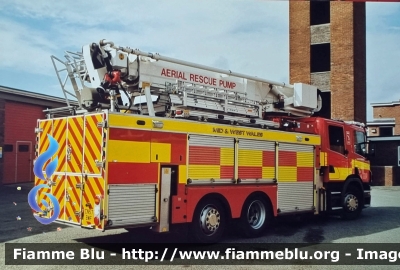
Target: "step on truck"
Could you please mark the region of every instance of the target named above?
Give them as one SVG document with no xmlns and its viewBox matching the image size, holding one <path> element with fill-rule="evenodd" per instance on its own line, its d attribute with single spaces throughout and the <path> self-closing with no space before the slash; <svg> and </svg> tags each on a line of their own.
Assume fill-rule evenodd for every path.
<svg viewBox="0 0 400 270">
<path fill-rule="evenodd" d="M 67 103 L 67 107 L 46 110 L 47 119 L 38 119 L 35 169 L 42 171 L 41 177 L 36 176 L 35 185 L 46 184 L 60 205 L 57 212 L 54 203 L 46 204 L 41 203 L 46 197 L 44 192 L 36 194 L 41 211 L 34 214 L 48 219 L 57 214 L 57 222 L 105 231 L 110 229 L 147 227 L 158 233 L 169 232 L 174 225 L 188 223 L 193 240 L 204 243 L 218 242 L 232 219 L 237 219 L 242 233 L 249 237 L 259 236 L 267 230 L 274 217 L 285 215 L 336 213 L 346 219 L 356 219 L 371 200 L 370 187 L 371 176 L 365 127 L 360 123 L 328 119 L 317 116 L 322 106 L 321 92 L 314 86 L 301 83 L 290 84 L 280 83 L 230 71 L 223 70 L 116 45 L 112 41 L 102 40 L 96 43 L 85 45 L 80 53 L 66 52 L 64 61 L 52 55 L 54 67 Z M 44 164 L 36 160 L 50 149 L 55 149 Z"/>
</svg>

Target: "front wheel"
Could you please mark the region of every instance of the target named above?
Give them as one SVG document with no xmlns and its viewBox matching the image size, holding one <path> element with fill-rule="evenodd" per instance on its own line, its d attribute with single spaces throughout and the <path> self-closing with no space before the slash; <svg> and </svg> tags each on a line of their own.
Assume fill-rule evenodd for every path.
<svg viewBox="0 0 400 270">
<path fill-rule="evenodd" d="M 200 202 L 197 206 L 194 214 L 193 219 L 191 226 L 192 237 L 195 242 L 206 243 L 214 243 L 218 242 L 221 238 L 224 232 L 226 221 L 226 217 L 225 210 L 220 203 L 216 200 L 212 199 L 208 199 Z"/>
<path fill-rule="evenodd" d="M 361 191 L 358 189 L 353 187 L 349 187 L 351 188 L 348 188 L 342 200 L 343 206 L 342 218 L 348 220 L 352 220 L 357 218 L 360 216 L 362 209 L 362 204 Z"/>
<path fill-rule="evenodd" d="M 244 204 L 240 220 L 242 232 L 247 237 L 257 237 L 261 235 L 269 225 L 272 219 L 272 213 L 270 205 L 266 201 L 265 199 L 259 196 L 255 196 L 257 197 L 252 197 L 246 200 Z"/>
</svg>

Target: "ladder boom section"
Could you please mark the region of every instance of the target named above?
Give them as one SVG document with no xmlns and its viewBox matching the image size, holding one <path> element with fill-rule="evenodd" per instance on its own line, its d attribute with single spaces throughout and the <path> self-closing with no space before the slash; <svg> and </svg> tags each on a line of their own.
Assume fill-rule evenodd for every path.
<svg viewBox="0 0 400 270">
<path fill-rule="evenodd" d="M 124 106 L 121 96 L 123 91 L 129 100 L 129 109 L 144 114 L 172 117 L 196 117 L 204 119 L 217 119 L 238 122 L 258 123 L 264 125 L 270 125 L 269 121 L 263 119 L 268 115 L 276 113 L 287 114 L 297 116 L 310 116 L 321 109 L 322 104 L 316 87 L 301 83 L 289 84 L 281 83 L 230 71 L 211 67 L 125 47 L 116 46 L 112 41 L 102 40 L 98 43 L 94 43 L 83 46 L 79 59 L 74 59 L 74 64 L 66 62 L 68 73 L 79 72 L 72 77 L 70 73 L 69 78 L 79 78 L 82 83 L 80 88 L 74 80 L 72 85 L 82 107 L 90 110 L 102 103 L 112 102 L 110 108 L 118 110 Z M 78 70 L 75 64 L 82 60 L 84 64 Z"/>
</svg>

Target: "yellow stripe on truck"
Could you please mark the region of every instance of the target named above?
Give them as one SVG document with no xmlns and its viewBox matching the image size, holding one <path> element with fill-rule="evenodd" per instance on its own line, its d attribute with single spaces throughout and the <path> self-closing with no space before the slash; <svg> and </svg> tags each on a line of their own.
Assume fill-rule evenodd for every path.
<svg viewBox="0 0 400 270">
<path fill-rule="evenodd" d="M 171 161 L 171 144 L 165 143 L 151 143 L 151 162 L 159 162 L 170 163 Z"/>
<path fill-rule="evenodd" d="M 278 171 L 279 179 L 278 177 L 278 182 L 296 182 L 297 180 L 297 167 L 289 166 L 279 166 Z"/>
<path fill-rule="evenodd" d="M 152 124 L 154 120 L 162 122 L 163 126 L 162 130 L 166 131 L 187 133 L 189 129 L 192 133 L 228 137 L 255 139 L 283 142 L 299 143 L 299 138 L 302 138 L 301 144 L 310 145 L 320 145 L 321 140 L 319 135 L 294 133 L 270 130 L 265 130 L 232 126 L 227 127 L 226 125 L 203 122 L 199 122 L 183 120 L 161 118 L 145 116 L 137 116 L 118 114 L 113 114 L 109 113 L 109 123 L 110 127 L 118 127 L 150 130 L 153 128 Z M 141 120 L 142 125 L 138 125 L 138 120 Z M 305 138 L 309 139 L 306 142 Z"/>
<path fill-rule="evenodd" d="M 325 152 L 320 152 L 320 166 L 327 166 L 327 153 Z"/>
<path fill-rule="evenodd" d="M 334 167 L 335 172 L 333 173 L 329 173 L 329 179 L 336 181 L 334 180 L 342 181 L 346 179 L 351 173 L 352 169 L 346 168 L 344 168 Z"/>
<path fill-rule="evenodd" d="M 139 142 L 127 141 L 113 140 L 109 140 L 108 144 L 108 148 L 113 150 L 108 152 L 108 158 L 109 162 L 129 162 L 146 163 L 150 163 L 150 142 Z"/>
<path fill-rule="evenodd" d="M 186 184 L 187 182 L 187 166 L 185 165 L 179 165 L 179 184 Z"/>
<path fill-rule="evenodd" d="M 354 160 L 353 159 L 352 166 L 354 168 L 356 167 L 363 170 L 370 170 L 370 164 L 362 161 Z"/>
<path fill-rule="evenodd" d="M 220 177 L 220 166 L 218 165 L 190 165 L 189 168 L 189 178 L 194 179 L 212 179 L 210 178 L 219 179 Z"/>
<path fill-rule="evenodd" d="M 243 149 L 239 149 L 238 159 L 239 161 L 239 166 L 254 166 L 261 167 L 262 165 L 263 160 L 262 151 L 258 150 L 251 150 Z"/>
<path fill-rule="evenodd" d="M 225 166 L 233 166 L 234 164 L 234 149 L 232 148 L 221 148 L 220 151 L 220 165 Z"/>
<path fill-rule="evenodd" d="M 262 178 L 265 179 L 274 179 L 275 177 L 275 167 L 262 167 Z"/>
<path fill-rule="evenodd" d="M 300 167 L 314 167 L 314 153 L 310 152 L 311 153 L 305 152 L 297 152 L 297 166 Z"/>
</svg>

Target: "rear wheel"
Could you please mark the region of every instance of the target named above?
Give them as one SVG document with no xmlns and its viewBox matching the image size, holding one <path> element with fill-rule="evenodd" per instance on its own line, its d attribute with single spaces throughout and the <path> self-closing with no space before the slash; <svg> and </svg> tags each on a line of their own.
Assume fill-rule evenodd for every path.
<svg viewBox="0 0 400 270">
<path fill-rule="evenodd" d="M 218 242 L 221 238 L 224 232 L 226 221 L 226 217 L 225 210 L 222 206 L 217 200 L 213 199 L 207 199 L 199 203 L 196 208 L 191 226 L 191 235 L 192 239 L 196 242 L 205 243 L 214 243 Z"/>
<path fill-rule="evenodd" d="M 243 234 L 247 237 L 257 237 L 261 235 L 270 224 L 272 219 L 272 212 L 269 204 L 263 197 L 259 196 L 256 196 L 248 198 L 244 204 L 242 212 L 240 221 Z"/>
<path fill-rule="evenodd" d="M 348 220 L 356 219 L 360 216 L 362 209 L 362 203 L 361 192 L 359 188 L 353 187 L 349 187 L 345 193 L 342 200 L 343 207 L 342 218 Z"/>
</svg>

